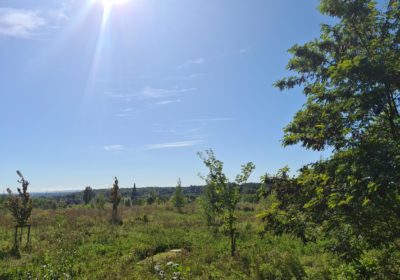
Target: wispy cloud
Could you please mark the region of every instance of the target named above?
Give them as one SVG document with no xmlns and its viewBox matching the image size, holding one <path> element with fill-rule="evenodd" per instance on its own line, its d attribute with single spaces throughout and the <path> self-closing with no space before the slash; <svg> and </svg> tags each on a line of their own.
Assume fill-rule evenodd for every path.
<svg viewBox="0 0 400 280">
<path fill-rule="evenodd" d="M 0 8 L 0 36 L 6 36 L 22 38 L 28 38 L 38 34 L 39 30 L 46 25 L 46 20 L 41 16 L 40 16 L 38 11 L 33 11 L 18 9 L 4 8 Z"/>
<path fill-rule="evenodd" d="M 205 63 L 205 59 L 203 58 L 196 58 L 198 59 L 190 60 L 189 60 L 177 66 L 176 69 L 180 69 L 188 67 L 194 65 L 198 65 L 203 64 Z"/>
<path fill-rule="evenodd" d="M 182 120 L 181 122 L 193 123 L 204 122 L 220 122 L 227 121 L 231 121 L 235 120 L 232 118 L 226 117 L 223 117 L 219 118 L 197 118 Z"/>
<path fill-rule="evenodd" d="M 134 110 L 131 108 L 126 108 L 122 109 L 119 111 L 127 113 L 127 112 L 131 112 Z"/>
<path fill-rule="evenodd" d="M 240 54 L 244 54 L 249 52 L 250 51 L 250 47 L 246 47 L 248 48 L 242 48 L 238 50 L 239 55 Z"/>
<path fill-rule="evenodd" d="M 116 117 L 120 117 L 131 118 L 138 115 L 141 111 L 139 110 L 135 110 L 132 108 L 124 108 L 117 111 L 119 112 L 115 114 Z"/>
<path fill-rule="evenodd" d="M 122 145 L 107 145 L 109 146 L 105 146 L 102 148 L 106 151 L 112 152 L 115 151 L 122 151 L 126 148 Z"/>
<path fill-rule="evenodd" d="M 166 100 L 155 103 L 157 105 L 165 105 L 173 103 L 178 103 L 182 101 L 180 99 L 176 99 L 174 100 Z"/>
<path fill-rule="evenodd" d="M 154 149 L 162 149 L 173 148 L 177 148 L 193 146 L 203 141 L 201 140 L 191 140 L 189 141 L 171 142 L 167 143 L 153 144 L 147 145 L 146 148 L 151 150 Z"/>
<path fill-rule="evenodd" d="M 190 80 L 204 77 L 214 75 L 210 73 L 195 73 L 197 74 L 185 75 L 171 76 L 163 77 L 164 80 Z"/>
<path fill-rule="evenodd" d="M 117 99 L 124 101 L 132 101 L 132 99 L 158 99 L 165 98 L 182 94 L 196 91 L 198 89 L 196 88 L 161 88 L 145 87 L 138 92 L 134 93 L 127 93 L 113 92 L 113 91 L 104 93 L 108 96 L 112 98 Z"/>
<path fill-rule="evenodd" d="M 173 89 L 157 88 L 146 87 L 139 93 L 139 97 L 146 98 L 163 98 L 180 94 L 190 92 L 196 91 L 198 89 L 196 88 L 177 88 Z"/>
</svg>

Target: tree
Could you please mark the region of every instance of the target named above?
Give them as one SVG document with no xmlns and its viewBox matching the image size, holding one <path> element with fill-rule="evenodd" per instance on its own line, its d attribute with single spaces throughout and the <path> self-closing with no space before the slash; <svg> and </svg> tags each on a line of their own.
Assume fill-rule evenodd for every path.
<svg viewBox="0 0 400 280">
<path fill-rule="evenodd" d="M 389 1 L 387 8 L 382 11 L 377 8 L 375 2 L 371 0 L 345 1 L 334 0 L 322 0 L 320 6 L 321 13 L 338 18 L 339 22 L 333 26 L 322 24 L 321 37 L 302 46 L 296 45 L 289 50 L 292 55 L 287 68 L 299 74 L 278 81 L 275 85 L 281 89 L 290 89 L 296 86 L 302 87 L 307 99 L 305 106 L 295 116 L 293 120 L 285 129 L 284 144 L 289 145 L 300 143 L 307 148 L 322 150 L 328 145 L 339 151 L 362 144 L 369 138 L 368 134 L 378 126 L 382 133 L 398 144 L 400 131 L 399 110 L 400 85 L 399 72 L 400 51 L 399 53 L 400 7 L 398 1 Z"/>
<path fill-rule="evenodd" d="M 100 209 L 104 209 L 106 201 L 104 194 L 101 192 L 102 193 L 98 193 L 98 195 L 97 195 L 95 200 L 96 206 Z"/>
<path fill-rule="evenodd" d="M 9 192 L 8 208 L 12 214 L 15 219 L 18 226 L 25 226 L 31 214 L 33 206 L 32 200 L 27 190 L 29 183 L 23 176 L 20 171 L 16 171 L 21 180 L 17 182 L 21 184 L 22 190 L 19 188 L 17 188 L 18 192 L 18 195 L 12 195 L 12 191 L 9 189 L 7 189 L 8 194 Z"/>
<path fill-rule="evenodd" d="M 223 172 L 223 162 L 216 159 L 213 150 L 207 150 L 205 155 L 199 152 L 198 155 L 203 161 L 209 170 L 209 174 L 205 177 L 201 175 L 200 176 L 206 183 L 201 199 L 201 203 L 205 217 L 209 226 L 214 225 L 216 221 L 216 217 L 221 214 L 221 210 L 219 206 L 219 202 L 218 189 L 220 185 L 228 184 L 227 183 L 228 180 Z"/>
<path fill-rule="evenodd" d="M 112 202 L 112 222 L 113 224 L 117 223 L 117 214 L 118 206 L 121 200 L 121 196 L 119 192 L 118 180 L 117 177 L 115 177 L 113 186 L 111 190 L 110 199 L 111 204 Z"/>
<path fill-rule="evenodd" d="M 14 249 L 18 250 L 19 245 L 18 244 L 18 237 L 17 239 L 18 232 L 18 228 L 20 228 L 20 232 L 19 243 L 23 242 L 22 241 L 22 232 L 24 227 L 28 227 L 27 243 L 27 247 L 30 241 L 30 227 L 27 223 L 31 215 L 33 207 L 33 203 L 29 193 L 27 191 L 29 183 L 23 176 L 20 171 L 16 171 L 17 175 L 21 178 L 17 182 L 21 184 L 22 190 L 19 188 L 17 188 L 18 194 L 14 196 L 8 187 L 7 191 L 9 195 L 8 205 L 7 203 L 8 208 L 14 217 L 17 224 L 15 228 L 14 243 Z"/>
<path fill-rule="evenodd" d="M 177 185 L 175 189 L 174 193 L 172 197 L 172 202 L 175 208 L 177 208 L 178 212 L 182 212 L 182 208 L 184 205 L 184 196 L 182 191 L 181 180 L 182 179 L 178 178 Z"/>
<path fill-rule="evenodd" d="M 286 167 L 279 169 L 277 173 L 271 176 L 272 175 L 265 174 L 261 179 L 262 183 L 259 190 L 259 193 L 266 208 L 263 212 L 256 216 L 263 219 L 265 231 L 271 231 L 275 234 L 280 235 L 284 233 L 293 233 L 304 241 L 308 240 L 312 237 L 307 234 L 306 224 L 302 212 L 303 205 L 301 203 L 304 196 L 299 186 L 297 178 L 289 176 L 290 169 L 286 166 Z"/>
<path fill-rule="evenodd" d="M 131 201 L 133 205 L 137 204 L 138 196 L 136 186 L 136 184 L 134 183 L 131 195 Z"/>
<path fill-rule="evenodd" d="M 151 190 L 148 194 L 146 198 L 146 203 L 149 205 L 151 205 L 156 202 L 157 198 L 157 194 L 155 190 Z"/>
<path fill-rule="evenodd" d="M 231 183 L 223 172 L 223 162 L 216 159 L 213 150 L 207 150 L 205 157 L 201 152 L 199 155 L 203 162 L 209 170 L 209 174 L 203 178 L 206 182 L 208 186 L 215 190 L 216 197 L 215 206 L 221 214 L 223 223 L 222 228 L 229 236 L 230 238 L 231 255 L 234 256 L 236 251 L 236 238 L 237 234 L 236 221 L 236 213 L 237 205 L 240 199 L 240 186 L 247 181 L 255 167 L 254 163 L 250 162 L 242 166 L 242 172 L 236 176 L 235 182 Z"/>
<path fill-rule="evenodd" d="M 94 193 L 91 187 L 89 186 L 87 186 L 84 191 L 83 194 L 83 199 L 85 204 L 88 204 L 94 196 Z"/>
<path fill-rule="evenodd" d="M 332 241 L 329 247 L 346 259 L 353 260 L 357 259 L 365 248 L 375 248 L 383 246 L 396 246 L 394 242 L 400 237 L 400 117 L 399 112 L 400 96 L 400 3 L 395 0 L 388 1 L 385 7 L 379 8 L 375 2 L 370 0 L 345 1 L 341 0 L 320 0 L 320 12 L 338 19 L 334 25 L 322 25 L 320 38 L 300 46 L 296 45 L 289 50 L 293 55 L 288 64 L 288 69 L 298 74 L 279 80 L 275 85 L 281 89 L 290 89 L 297 86 L 302 88 L 307 100 L 302 108 L 286 128 L 283 140 L 284 145 L 302 144 L 305 148 L 319 151 L 329 147 L 333 149 L 333 155 L 328 159 L 303 167 L 297 180 L 301 187 L 302 207 L 308 223 L 317 225 L 322 234 Z"/>
</svg>

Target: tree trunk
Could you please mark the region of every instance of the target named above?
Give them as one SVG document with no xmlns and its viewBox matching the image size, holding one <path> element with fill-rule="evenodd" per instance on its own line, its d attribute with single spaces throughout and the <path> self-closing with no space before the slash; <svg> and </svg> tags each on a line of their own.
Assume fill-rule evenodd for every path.
<svg viewBox="0 0 400 280">
<path fill-rule="evenodd" d="M 236 247 L 235 240 L 235 234 L 233 230 L 231 229 L 230 235 L 231 241 L 231 256 L 234 257 L 235 255 L 236 248 L 234 247 Z"/>
</svg>

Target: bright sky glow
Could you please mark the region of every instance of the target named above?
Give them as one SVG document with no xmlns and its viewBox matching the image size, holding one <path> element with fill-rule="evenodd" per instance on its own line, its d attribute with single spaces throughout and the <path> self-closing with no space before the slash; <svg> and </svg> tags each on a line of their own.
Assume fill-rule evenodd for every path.
<svg viewBox="0 0 400 280">
<path fill-rule="evenodd" d="M 104 9 L 104 13 L 103 17 L 104 17 L 103 21 L 105 21 L 107 20 L 110 13 L 115 6 L 122 6 L 127 4 L 129 0 L 92 0 L 92 1 L 101 3 Z"/>
<path fill-rule="evenodd" d="M 118 177 L 122 187 L 130 187 L 135 181 L 137 186 L 174 185 L 180 176 L 183 185 L 202 184 L 198 174 L 206 171 L 196 153 L 212 147 L 217 157 L 224 162 L 227 174 L 233 179 L 244 162 L 253 161 L 257 168 L 251 180 L 256 181 L 267 171 L 272 173 L 286 164 L 295 171 L 304 164 L 317 160 L 324 154 L 304 150 L 300 147 L 283 148 L 281 144 L 282 130 L 305 100 L 297 89 L 283 94 L 272 86 L 273 82 L 288 74 L 285 67 L 289 57 L 286 50 L 296 43 L 304 43 L 319 36 L 320 23 L 328 21 L 316 11 L 318 1 L 284 0 L 280 1 L 204 0 L 34 0 L 1 0 L 0 9 L 0 193 L 9 187 L 15 190 L 17 186 L 15 170 L 20 170 L 31 183 L 31 191 L 47 191 L 84 188 L 89 185 L 95 188 L 109 187 L 114 176 Z"/>
</svg>

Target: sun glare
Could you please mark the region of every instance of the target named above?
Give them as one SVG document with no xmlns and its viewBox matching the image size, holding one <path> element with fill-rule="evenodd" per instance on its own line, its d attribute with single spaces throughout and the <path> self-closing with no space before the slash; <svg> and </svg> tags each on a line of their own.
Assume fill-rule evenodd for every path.
<svg viewBox="0 0 400 280">
<path fill-rule="evenodd" d="M 102 5 L 103 9 L 103 24 L 105 24 L 110 13 L 113 8 L 117 6 L 122 6 L 126 4 L 132 0 L 91 0 L 92 3 L 98 3 Z"/>
<path fill-rule="evenodd" d="M 97 0 L 101 2 L 104 8 L 105 9 L 109 9 L 114 6 L 118 5 L 122 5 L 126 4 L 128 0 Z"/>
</svg>

